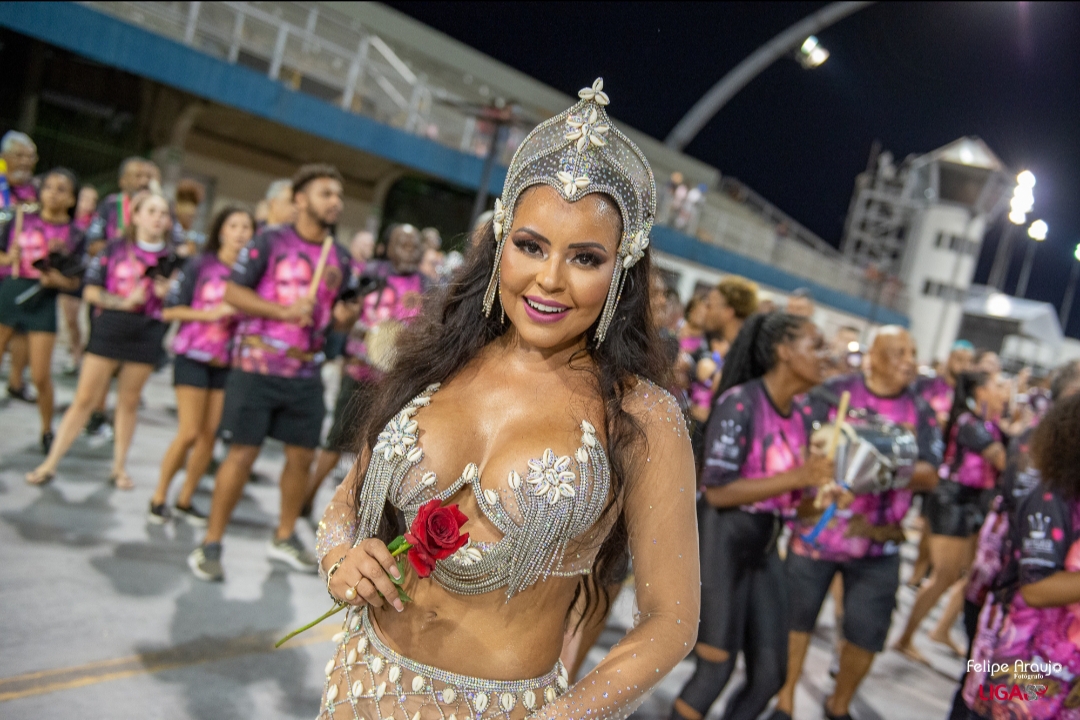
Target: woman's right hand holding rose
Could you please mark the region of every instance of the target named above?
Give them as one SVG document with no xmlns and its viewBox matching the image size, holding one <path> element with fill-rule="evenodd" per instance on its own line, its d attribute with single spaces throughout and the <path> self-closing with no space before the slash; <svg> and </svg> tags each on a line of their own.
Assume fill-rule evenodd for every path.
<svg viewBox="0 0 1080 720">
<path fill-rule="evenodd" d="M 356 606 L 367 604 L 377 608 L 382 608 L 389 602 L 399 613 L 403 610 L 404 606 L 398 595 L 395 585 L 390 576 L 400 580 L 400 575 L 396 560 L 391 555 L 385 543 L 375 538 L 368 538 L 344 553 L 344 560 L 332 576 L 328 585 L 329 592 L 341 602 Z M 349 589 L 353 589 L 353 596 L 349 597 Z"/>
</svg>

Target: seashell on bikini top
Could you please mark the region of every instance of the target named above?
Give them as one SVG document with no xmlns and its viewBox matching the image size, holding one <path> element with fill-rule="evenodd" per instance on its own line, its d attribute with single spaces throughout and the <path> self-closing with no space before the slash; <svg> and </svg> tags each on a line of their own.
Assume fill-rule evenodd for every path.
<svg viewBox="0 0 1080 720">
<path fill-rule="evenodd" d="M 507 599 L 549 576 L 569 576 L 588 573 L 614 518 L 611 513 L 598 525 L 611 488 L 610 464 L 592 423 L 581 420 L 581 444 L 572 455 L 559 456 L 550 448 L 518 470 L 510 470 L 504 489 L 482 488 L 477 464 L 469 463 L 455 481 L 438 491 L 436 473 L 418 470 L 425 454 L 419 443 L 418 423 L 413 417 L 420 408 L 428 405 L 439 385 L 433 384 L 411 401 L 388 423 L 378 437 L 362 486 L 357 541 L 374 535 L 387 499 L 404 513 L 407 522 L 412 523 L 421 505 L 435 498 L 445 502 L 468 485 L 475 497 L 478 507 L 503 536 L 495 542 L 472 542 L 436 565 L 432 577 L 449 590 L 466 596 L 486 593 L 505 587 Z"/>
</svg>

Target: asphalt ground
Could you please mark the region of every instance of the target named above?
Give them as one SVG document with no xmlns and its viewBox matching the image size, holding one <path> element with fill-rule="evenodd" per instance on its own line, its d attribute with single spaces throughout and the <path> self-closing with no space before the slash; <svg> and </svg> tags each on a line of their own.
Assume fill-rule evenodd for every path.
<svg viewBox="0 0 1080 720">
<path fill-rule="evenodd" d="M 186 556 L 200 541 L 202 531 L 178 520 L 159 527 L 145 521 L 161 455 L 177 428 L 170 368 L 154 374 L 146 389 L 129 465 L 137 489 L 125 493 L 107 484 L 112 444 L 80 437 L 60 467 L 57 479 L 43 487 L 28 486 L 22 475 L 41 461 L 36 407 L 16 401 L 0 402 L 0 709 L 0 718 L 44 720 L 78 718 L 143 718 L 219 720 L 238 718 L 313 718 L 317 713 L 325 663 L 332 651 L 330 637 L 338 628 L 329 622 L 276 651 L 272 642 L 287 630 L 322 614 L 330 606 L 322 581 L 314 576 L 294 573 L 266 559 L 266 545 L 275 525 L 279 498 L 275 482 L 283 460 L 280 446 L 268 442 L 255 468 L 268 479 L 249 483 L 225 539 L 225 584 L 196 581 L 185 565 Z M 919 635 L 915 640 L 934 667 L 919 665 L 891 651 L 879 656 L 851 709 L 855 720 L 945 718 L 962 662 Z M 833 683 L 828 674 L 834 635 L 832 607 L 828 603 L 822 612 L 797 696 L 796 719 L 818 720 Z M 666 718 L 675 695 L 692 672 L 692 661 L 684 661 L 665 679 L 634 717 L 652 720 Z M 632 585 L 621 594 L 601 641 L 589 654 L 589 663 L 597 663 L 630 626 L 633 607 Z M 59 373 L 64 351 L 57 349 L 57 404 L 71 402 L 75 380 Z M 892 629 L 894 638 L 915 594 L 902 586 Z M 197 506 L 207 510 L 213 479 L 206 477 L 194 499 Z M 742 683 L 740 669 L 709 717 L 720 717 L 726 698 Z M 298 525 L 302 540 L 313 547 L 315 533 L 303 520 Z M 905 547 L 905 574 L 909 572 L 914 546 Z M 316 507 L 328 502 L 331 488 L 323 488 Z M 336 378 L 327 376 L 330 393 Z"/>
</svg>

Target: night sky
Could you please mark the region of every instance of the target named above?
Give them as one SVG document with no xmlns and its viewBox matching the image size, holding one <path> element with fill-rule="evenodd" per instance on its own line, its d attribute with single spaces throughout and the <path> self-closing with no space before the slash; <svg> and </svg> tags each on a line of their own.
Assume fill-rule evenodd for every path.
<svg viewBox="0 0 1080 720">
<path fill-rule="evenodd" d="M 1037 254 L 1028 297 L 1060 304 L 1080 236 L 1080 134 L 1080 4 L 1008 2 L 1004 3 L 880 3 L 862 10 L 817 35 L 832 55 L 824 66 L 809 71 L 786 59 L 776 62 L 735 96 L 687 148 L 688 153 L 743 181 L 830 243 L 839 244 L 855 176 L 865 168 L 875 138 L 899 160 L 910 153 L 923 154 L 964 135 L 979 135 L 1012 170 L 1030 169 L 1038 179 L 1031 218 L 1045 218 L 1051 233 Z M 569 95 L 601 74 L 612 100 L 612 116 L 662 140 L 697 99 L 750 52 L 824 3 L 601 4 L 585 3 L 482 3 L 465 12 L 460 4 L 391 2 L 391 6 Z M 1001 225 L 988 233 L 975 282 L 987 278 Z M 1024 248 L 1017 247 L 1006 289 L 1011 292 L 1019 274 Z M 1069 334 L 1080 338 L 1080 296 L 1069 321 Z"/>
</svg>

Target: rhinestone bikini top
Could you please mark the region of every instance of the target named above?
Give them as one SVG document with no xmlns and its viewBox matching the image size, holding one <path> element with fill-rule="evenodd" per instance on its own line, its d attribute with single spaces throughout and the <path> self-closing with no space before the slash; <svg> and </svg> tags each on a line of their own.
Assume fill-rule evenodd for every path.
<svg viewBox="0 0 1080 720">
<path fill-rule="evenodd" d="M 439 385 L 434 383 L 408 403 L 385 427 L 379 435 L 362 485 L 356 542 L 375 535 L 386 500 L 404 513 L 407 523 L 413 522 L 421 505 L 434 498 L 445 501 L 467 486 L 471 487 L 479 508 L 504 537 L 494 542 L 470 542 L 453 555 L 437 563 L 432 576 L 444 587 L 459 594 L 480 595 L 505 586 L 507 599 L 549 576 L 569 576 L 588 573 L 615 516 L 610 512 L 604 526 L 597 525 L 611 489 L 609 462 L 592 423 L 581 421 L 581 445 L 572 456 L 558 456 L 551 448 L 544 451 L 541 458 L 529 460 L 521 472 L 511 470 L 504 490 L 482 489 L 477 464 L 469 463 L 455 482 L 438 491 L 436 473 L 419 471 L 425 453 L 419 445 L 416 412 L 429 404 Z"/>
</svg>

